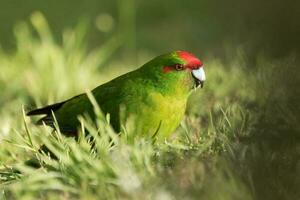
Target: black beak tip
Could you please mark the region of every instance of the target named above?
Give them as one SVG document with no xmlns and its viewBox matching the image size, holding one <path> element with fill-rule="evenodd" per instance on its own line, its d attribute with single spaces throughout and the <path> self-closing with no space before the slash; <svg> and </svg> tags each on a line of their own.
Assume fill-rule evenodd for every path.
<svg viewBox="0 0 300 200">
<path fill-rule="evenodd" d="M 200 85 L 200 88 L 203 88 L 204 84 L 204 81 L 197 80 L 196 83 L 196 87 L 199 87 Z"/>
<path fill-rule="evenodd" d="M 204 81 L 200 81 L 200 86 L 202 89 L 204 85 Z"/>
</svg>

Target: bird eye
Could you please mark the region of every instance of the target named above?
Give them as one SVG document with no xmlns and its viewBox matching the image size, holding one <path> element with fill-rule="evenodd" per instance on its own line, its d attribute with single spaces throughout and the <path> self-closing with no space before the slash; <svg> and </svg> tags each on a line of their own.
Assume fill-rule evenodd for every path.
<svg viewBox="0 0 300 200">
<path fill-rule="evenodd" d="M 177 64 L 173 67 L 178 71 L 185 69 L 184 68 L 184 66 L 180 64 Z"/>
</svg>

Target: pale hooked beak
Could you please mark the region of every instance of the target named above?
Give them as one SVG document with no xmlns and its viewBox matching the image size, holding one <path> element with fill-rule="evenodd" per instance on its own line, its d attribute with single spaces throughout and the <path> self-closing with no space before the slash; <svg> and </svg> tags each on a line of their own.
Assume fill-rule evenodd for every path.
<svg viewBox="0 0 300 200">
<path fill-rule="evenodd" d="M 203 67 L 204 66 L 200 67 L 201 68 L 197 69 L 192 70 L 192 75 L 194 78 L 196 83 L 196 87 L 198 87 L 200 84 L 201 89 L 203 87 L 204 83 L 204 82 L 206 79 L 205 73 Z"/>
</svg>

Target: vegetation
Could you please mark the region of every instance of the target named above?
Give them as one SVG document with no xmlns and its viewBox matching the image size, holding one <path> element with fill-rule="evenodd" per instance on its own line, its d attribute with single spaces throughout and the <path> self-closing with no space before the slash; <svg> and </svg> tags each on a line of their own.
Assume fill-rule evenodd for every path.
<svg viewBox="0 0 300 200">
<path fill-rule="evenodd" d="M 34 13 L 29 23 L 22 23 L 15 27 L 16 49 L 12 54 L 0 50 L 0 87 L 1 91 L 0 104 L 2 108 L 0 112 L 0 199 L 220 199 L 296 199 L 299 194 L 298 188 L 300 181 L 290 176 L 290 170 L 299 175 L 299 167 L 294 159 L 300 152 L 296 138 L 299 127 L 293 109 L 279 110 L 290 120 L 282 122 L 283 127 L 295 127 L 284 137 L 289 142 L 281 142 L 282 130 L 276 133 L 267 119 L 276 112 L 276 102 L 284 102 L 284 108 L 292 96 L 285 95 L 287 90 L 276 83 L 284 76 L 289 75 L 293 81 L 293 70 L 287 74 L 283 72 L 275 73 L 283 63 L 294 69 L 293 59 L 270 62 L 262 56 L 258 57 L 256 69 L 250 69 L 242 50 L 235 51 L 235 57 L 226 63 L 212 57 L 207 57 L 205 63 L 208 80 L 204 88 L 195 92 L 190 99 L 185 119 L 172 138 L 162 143 L 133 138 L 124 130 L 119 136 L 110 128 L 108 116 L 103 116 L 95 104 L 95 111 L 98 117 L 96 125 L 86 118 L 82 118 L 82 129 L 79 141 L 62 136 L 59 131 L 53 131 L 47 127 L 38 127 L 23 113 L 29 108 L 59 101 L 92 88 L 116 76 L 132 69 L 130 59 L 115 59 L 117 50 L 122 44 L 122 38 L 113 35 L 104 45 L 89 51 L 85 46 L 86 26 L 82 23 L 72 30 L 63 31 L 63 40 L 60 44 L 54 39 L 46 21 L 40 13 Z M 38 151 L 43 143 L 58 159 L 53 159 L 45 152 Z M 148 60 L 152 55 L 141 54 L 138 62 L 142 63 Z M 28 166 L 28 161 L 41 164 L 40 168 Z M 84 133 L 88 130 L 93 139 Z"/>
</svg>

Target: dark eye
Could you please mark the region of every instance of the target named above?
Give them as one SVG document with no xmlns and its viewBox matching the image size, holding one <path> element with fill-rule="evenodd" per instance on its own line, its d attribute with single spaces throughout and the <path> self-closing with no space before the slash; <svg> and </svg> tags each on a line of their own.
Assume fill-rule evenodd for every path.
<svg viewBox="0 0 300 200">
<path fill-rule="evenodd" d="M 178 71 L 185 69 L 184 68 L 184 66 L 180 64 L 176 64 L 175 66 L 174 64 L 174 68 Z"/>
</svg>

